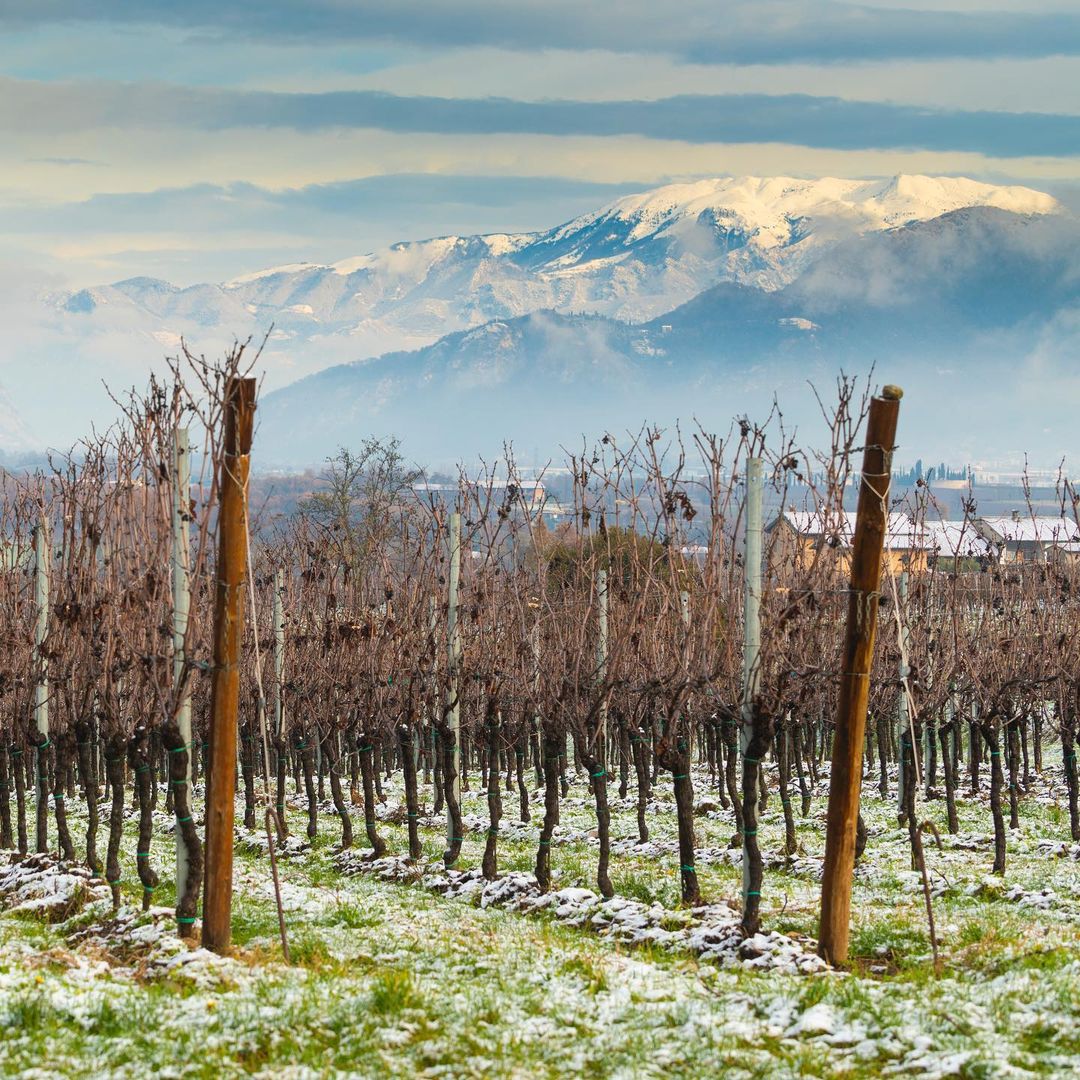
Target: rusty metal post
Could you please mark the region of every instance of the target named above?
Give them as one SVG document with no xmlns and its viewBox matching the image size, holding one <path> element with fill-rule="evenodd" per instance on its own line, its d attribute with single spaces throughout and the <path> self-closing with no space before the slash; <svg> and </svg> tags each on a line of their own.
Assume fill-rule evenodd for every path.
<svg viewBox="0 0 1080 1080">
<path fill-rule="evenodd" d="M 213 654 L 206 806 L 206 872 L 202 932 L 203 947 L 225 954 L 230 947 L 238 704 L 240 683 L 239 658 L 244 616 L 243 600 L 247 574 L 246 501 L 255 408 L 256 379 L 231 379 L 226 391 L 223 455 L 220 463 L 217 578 L 213 638 Z"/>
<path fill-rule="evenodd" d="M 832 757 L 819 937 L 819 954 L 832 965 L 843 965 L 848 959 L 852 884 L 869 685 L 874 646 L 893 451 L 902 389 L 885 385 L 881 396 L 871 399 L 851 563 L 851 581 L 838 710 Z"/>
</svg>

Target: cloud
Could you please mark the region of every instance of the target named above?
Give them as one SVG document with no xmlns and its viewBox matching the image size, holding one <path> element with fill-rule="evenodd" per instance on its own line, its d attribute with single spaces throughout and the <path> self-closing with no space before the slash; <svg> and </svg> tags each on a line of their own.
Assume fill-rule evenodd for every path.
<svg viewBox="0 0 1080 1080">
<path fill-rule="evenodd" d="M 135 276 L 159 276 L 183 283 L 227 279 L 260 267 L 295 262 L 328 262 L 376 250 L 398 241 L 451 233 L 465 235 L 495 231 L 533 231 L 547 228 L 628 193 L 650 187 L 649 182 L 604 183 L 551 177 L 415 174 L 394 174 L 276 189 L 251 183 L 200 183 L 154 190 L 97 194 L 84 199 L 49 204 L 0 207 L 0 264 L 22 265 L 32 253 L 48 252 L 63 266 L 73 286 Z"/>
<path fill-rule="evenodd" d="M 605 183 L 545 177 L 418 174 L 394 174 L 276 189 L 243 182 L 221 185 L 207 183 L 142 192 L 102 193 L 80 201 L 39 208 L 21 207 L 2 224 L 7 233 L 50 231 L 66 234 L 93 231 L 159 230 L 165 221 L 175 228 L 238 230 L 278 226 L 297 215 L 372 221 L 411 215 L 446 223 L 460 213 L 492 219 L 492 211 L 532 209 L 529 215 L 547 226 L 561 219 L 551 216 L 551 206 L 565 204 L 582 210 L 650 186 L 646 183 Z M 340 230 L 340 219 L 329 226 Z"/>
<path fill-rule="evenodd" d="M 544 48 L 591 49 L 665 53 L 704 63 L 776 63 L 857 59 L 968 57 L 1037 57 L 1080 53 L 1080 16 L 1071 13 L 990 9 L 939 11 L 817 0 L 682 0 L 660 5 L 651 0 L 615 0 L 602 4 L 583 4 L 575 0 L 371 0 L 209 0 L 102 0 L 92 5 L 83 0 L 0 0 L 0 25 L 11 29 L 68 23 L 159 25 L 227 35 L 231 38 L 329 42 L 381 42 L 438 48 L 484 45 L 531 51 Z"/>
<path fill-rule="evenodd" d="M 461 135 L 521 134 L 607 137 L 631 135 L 696 143 L 780 143 L 826 149 L 896 148 L 974 152 L 999 157 L 1070 157 L 1080 154 L 1080 115 L 948 110 L 798 94 L 681 95 L 650 101 L 520 101 L 498 98 L 470 99 L 398 95 L 374 91 L 295 93 L 197 88 L 157 84 L 79 83 L 60 84 L 0 79 L 0 130 L 56 134 L 95 128 L 159 128 L 166 126 L 212 131 L 240 128 L 313 130 L 369 128 L 401 133 Z"/>
<path fill-rule="evenodd" d="M 36 157 L 28 159 L 31 163 L 52 165 L 66 167 L 75 166 L 86 166 L 103 167 L 106 163 L 80 157 L 47 157 Z"/>
</svg>

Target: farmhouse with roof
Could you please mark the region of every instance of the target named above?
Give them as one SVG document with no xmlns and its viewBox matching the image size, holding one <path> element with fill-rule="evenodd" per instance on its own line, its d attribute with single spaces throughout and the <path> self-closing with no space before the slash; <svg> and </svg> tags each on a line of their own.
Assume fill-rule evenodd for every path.
<svg viewBox="0 0 1080 1080">
<path fill-rule="evenodd" d="M 1061 558 L 1074 558 L 1080 555 L 1080 529 L 1075 521 L 1062 517 L 1045 517 L 1026 515 L 1014 512 L 1010 517 L 976 518 L 974 525 L 979 534 L 993 547 L 998 561 L 1009 563 L 1042 563 Z"/>
<path fill-rule="evenodd" d="M 961 560 L 977 560 L 984 565 L 996 560 L 996 550 L 988 539 L 978 532 L 972 521 L 914 520 L 904 513 L 891 513 L 888 519 L 884 545 L 884 563 L 886 571 L 920 573 L 935 566 L 940 559 Z M 804 568 L 822 551 L 832 552 L 838 569 L 847 570 L 850 564 L 850 553 L 855 524 L 854 512 L 833 509 L 828 511 L 784 511 L 765 528 L 773 538 L 770 542 L 771 559 L 778 562 L 792 557 Z"/>
</svg>

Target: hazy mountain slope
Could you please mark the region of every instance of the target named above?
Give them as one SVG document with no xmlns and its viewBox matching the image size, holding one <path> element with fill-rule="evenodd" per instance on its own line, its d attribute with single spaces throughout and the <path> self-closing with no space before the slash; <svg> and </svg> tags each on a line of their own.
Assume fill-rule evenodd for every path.
<svg viewBox="0 0 1080 1080">
<path fill-rule="evenodd" d="M 779 294 L 787 299 L 784 317 L 799 318 L 826 302 L 811 296 L 821 280 L 814 272 L 831 253 L 850 249 L 874 253 L 863 241 L 891 236 L 968 208 L 1056 222 L 1064 218 L 1053 198 L 1027 189 L 989 186 L 962 179 L 903 176 L 884 181 L 731 178 L 672 185 L 622 199 L 543 233 L 443 238 L 406 243 L 330 265 L 281 266 L 226 282 L 181 288 L 153 278 L 139 278 L 18 303 L 18 324 L 0 346 L 0 374 L 17 409 L 46 442 L 62 445 L 116 413 L 102 382 L 117 389 L 144 384 L 148 373 L 185 340 L 196 351 L 212 356 L 251 336 L 258 345 L 273 327 L 259 362 L 267 392 L 334 365 L 425 346 L 450 334 L 547 310 L 564 315 L 587 313 L 644 325 L 714 286 L 729 286 L 730 311 L 714 296 L 729 351 L 740 341 L 742 368 L 760 366 L 771 348 L 804 349 L 798 322 L 764 327 L 774 312 L 758 294 Z M 851 295 L 846 318 L 854 327 L 875 302 L 866 284 L 887 293 L 894 269 L 829 263 L 821 273 L 848 275 Z M 41 395 L 41 371 L 49 372 L 50 394 Z M 803 294 L 788 293 L 802 282 Z"/>
<path fill-rule="evenodd" d="M 12 402 L 6 389 L 0 385 L 0 460 L 5 462 L 16 461 L 26 456 L 33 455 L 41 449 L 41 441 L 30 428 Z"/>
<path fill-rule="evenodd" d="M 544 233 L 443 238 L 405 243 L 331 265 L 286 266 L 247 275 L 230 282 L 179 288 L 155 279 L 139 278 L 53 298 L 56 314 L 70 334 L 91 336 L 121 329 L 161 342 L 260 336 L 275 327 L 267 357 L 271 385 L 333 363 L 426 344 L 450 332 L 543 309 L 595 313 L 636 322 L 652 319 L 718 282 L 729 281 L 777 290 L 794 280 L 834 245 L 855 237 L 930 219 L 966 206 L 992 206 L 1015 213 L 1051 213 L 1059 208 L 1051 197 L 1025 188 L 992 186 L 957 178 L 901 176 L 885 181 L 773 178 L 727 178 L 672 185 L 622 199 Z"/>
<path fill-rule="evenodd" d="M 776 291 L 729 283 L 718 285 L 662 316 L 635 328 L 611 319 L 540 313 L 450 336 L 425 349 L 335 368 L 265 398 L 262 411 L 267 451 L 310 461 L 364 431 L 395 432 L 420 456 L 442 458 L 494 451 L 511 436 L 523 451 L 612 429 L 696 415 L 718 427 L 739 410 L 765 406 L 775 388 L 781 391 L 792 419 L 809 420 L 817 410 L 805 382 L 830 383 L 837 370 L 865 371 L 875 362 L 881 375 L 909 386 L 909 430 L 920 438 L 932 435 L 958 451 L 987 433 L 984 425 L 1008 423 L 1018 448 L 1057 450 L 1071 435 L 1068 418 L 1077 400 L 1073 353 L 1080 340 L 1080 225 L 1074 219 L 1027 216 L 979 207 L 843 242 L 824 254 L 796 281 Z"/>
</svg>

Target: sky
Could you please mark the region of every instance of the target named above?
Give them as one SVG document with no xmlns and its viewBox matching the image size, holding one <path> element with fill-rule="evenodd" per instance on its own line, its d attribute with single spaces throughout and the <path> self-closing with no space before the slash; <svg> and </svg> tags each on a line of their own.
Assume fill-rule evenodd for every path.
<svg viewBox="0 0 1080 1080">
<path fill-rule="evenodd" d="M 722 175 L 877 176 L 920 171 L 1031 185 L 1080 208 L 1080 0 L 865 0 L 861 4 L 820 0 L 366 0 L 0 0 L 0 283 L 42 281 L 61 289 L 148 275 L 184 285 L 297 261 L 332 262 L 400 240 L 446 234 L 546 228 L 623 194 L 675 180 Z"/>
</svg>

